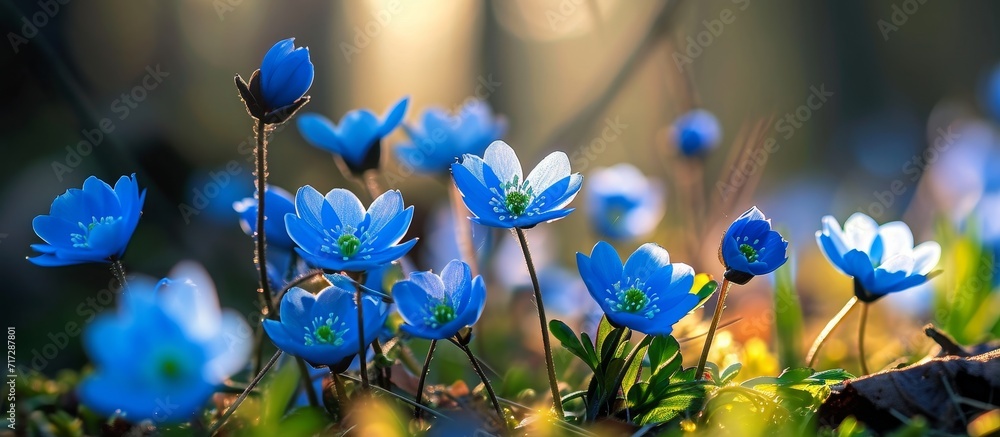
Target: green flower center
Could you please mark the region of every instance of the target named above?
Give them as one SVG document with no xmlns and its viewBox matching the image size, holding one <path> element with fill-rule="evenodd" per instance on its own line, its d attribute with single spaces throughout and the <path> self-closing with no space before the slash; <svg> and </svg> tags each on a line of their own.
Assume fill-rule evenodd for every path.
<svg viewBox="0 0 1000 437">
<path fill-rule="evenodd" d="M 428 321 L 431 328 L 436 328 L 454 320 L 456 317 L 455 309 L 451 306 L 443 302 L 436 305 L 431 311 L 431 316 Z"/>
<path fill-rule="evenodd" d="M 517 216 L 523 215 L 526 212 L 530 199 L 528 195 L 519 191 L 510 191 L 506 193 L 505 204 L 506 208 L 512 215 Z"/>
<path fill-rule="evenodd" d="M 159 371 L 167 380 L 177 380 L 181 376 L 182 370 L 181 365 L 177 359 L 173 357 L 167 357 L 160 362 Z"/>
<path fill-rule="evenodd" d="M 108 225 L 113 224 L 120 220 L 121 217 L 117 218 L 110 216 L 100 218 L 92 217 L 92 221 L 88 224 L 84 224 L 83 222 L 78 222 L 78 226 L 82 232 L 80 233 L 70 233 L 71 242 L 74 248 L 89 248 L 89 241 L 90 233 L 99 225 Z"/>
<path fill-rule="evenodd" d="M 343 234 L 336 240 L 341 253 L 345 257 L 350 257 L 356 254 L 360 247 L 360 241 L 354 234 Z"/>
<path fill-rule="evenodd" d="M 308 346 L 319 345 L 326 345 L 339 346 L 344 343 L 344 335 L 347 331 L 347 328 L 339 330 L 335 329 L 335 324 L 338 327 L 344 327 L 344 323 L 331 313 L 326 317 L 317 317 L 313 322 L 311 327 L 305 327 L 304 343 Z"/>
<path fill-rule="evenodd" d="M 744 243 L 739 246 L 739 251 L 743 254 L 750 263 L 756 262 L 758 255 L 758 251 L 748 244 Z"/>
<path fill-rule="evenodd" d="M 651 296 L 644 290 L 648 290 L 641 279 L 626 279 L 628 280 L 613 284 L 612 289 L 608 290 L 615 296 L 604 299 L 613 311 L 636 314 L 651 319 L 660 311 L 655 302 L 659 299 L 656 295 Z"/>
<path fill-rule="evenodd" d="M 622 297 L 620 306 L 622 311 L 632 313 L 636 313 L 644 309 L 649 304 L 649 299 L 645 292 L 633 287 L 626 290 L 623 297 Z"/>
</svg>

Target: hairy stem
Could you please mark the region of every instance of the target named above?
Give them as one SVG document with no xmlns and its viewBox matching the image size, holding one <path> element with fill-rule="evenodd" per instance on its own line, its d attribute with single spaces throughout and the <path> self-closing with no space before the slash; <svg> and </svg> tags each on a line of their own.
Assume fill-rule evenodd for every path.
<svg viewBox="0 0 1000 437">
<path fill-rule="evenodd" d="M 319 404 L 318 396 L 312 383 L 313 382 L 307 366 L 308 366 L 303 359 L 297 357 L 296 359 L 302 378 L 305 390 L 310 406 L 317 407 Z"/>
<path fill-rule="evenodd" d="M 860 364 L 863 375 L 866 375 L 870 373 L 867 365 L 864 347 L 865 333 L 867 323 L 869 304 L 867 303 L 863 303 L 861 309 L 861 318 L 858 333 L 858 348 Z"/>
<path fill-rule="evenodd" d="M 471 364 L 483 383 L 488 393 L 489 397 L 498 416 L 501 426 L 506 427 L 506 419 L 497 397 L 484 371 L 468 346 L 456 340 L 452 340 L 454 344 L 455 344 L 465 352 L 469 359 Z"/>
<path fill-rule="evenodd" d="M 247 386 L 244 390 L 216 423 L 208 433 L 210 436 L 216 434 L 219 430 L 228 420 L 249 394 L 263 378 L 266 374 L 274 365 L 280 357 L 283 352 L 279 350 L 268 362 Z"/>
<path fill-rule="evenodd" d="M 255 179 L 257 203 L 255 242 L 255 262 L 259 275 L 259 294 L 268 312 L 268 317 L 277 317 L 273 305 L 267 271 L 266 253 L 265 210 L 265 193 L 267 178 L 267 170 L 266 139 L 269 129 L 263 120 L 258 120 L 255 131 L 257 138 L 255 152 Z"/>
<path fill-rule="evenodd" d="M 126 291 L 127 285 L 126 272 L 121 259 L 117 257 L 112 257 L 111 269 L 112 273 L 116 279 L 119 283 L 119 287 L 121 288 L 123 293 Z"/>
<path fill-rule="evenodd" d="M 338 373 L 331 371 L 331 373 L 334 385 L 338 400 L 342 408 L 347 403 L 348 399 L 346 389 L 344 384 Z"/>
<path fill-rule="evenodd" d="M 531 257 L 526 238 L 523 229 L 519 228 L 513 228 L 521 246 L 532 283 L 534 293 L 534 297 L 539 318 L 545 358 L 551 392 L 553 399 L 553 405 L 559 418 L 564 418 L 564 413 L 553 361 L 549 336 L 548 323 L 545 314 L 542 296 L 535 267 Z"/>
<path fill-rule="evenodd" d="M 420 376 L 418 383 L 415 400 L 417 404 L 421 404 L 427 375 L 428 375 L 430 366 L 437 344 L 437 340 L 432 340 L 430 344 Z M 419 408 L 415 408 L 414 413 L 414 418 L 420 421 L 422 414 L 422 409 Z"/>
<path fill-rule="evenodd" d="M 370 385 L 368 376 L 366 355 L 367 346 L 364 340 L 364 322 L 363 299 L 362 289 L 358 283 L 355 284 L 356 291 L 355 295 L 357 307 L 358 329 L 358 355 L 360 370 L 361 385 L 363 391 L 367 391 Z"/>
<path fill-rule="evenodd" d="M 830 335 L 841 323 L 846 317 L 855 307 L 859 300 L 855 295 L 844 306 L 828 323 L 820 333 L 811 346 L 806 358 L 808 367 L 812 367 L 817 357 L 819 351 L 825 343 Z"/>
<path fill-rule="evenodd" d="M 706 336 L 705 344 L 701 354 L 696 372 L 696 377 L 700 379 L 704 379 L 704 372 L 711 346 L 721 318 L 724 309 L 725 301 L 732 284 L 728 279 L 724 279 L 718 301 L 709 330 Z"/>
</svg>

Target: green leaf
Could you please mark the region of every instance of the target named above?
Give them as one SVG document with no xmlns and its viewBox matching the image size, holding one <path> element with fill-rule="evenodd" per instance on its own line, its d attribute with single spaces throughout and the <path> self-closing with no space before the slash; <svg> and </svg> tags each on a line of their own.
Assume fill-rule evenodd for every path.
<svg viewBox="0 0 1000 437">
<path fill-rule="evenodd" d="M 710 275 L 702 274 L 696 275 L 696 285 L 699 280 L 707 280 L 695 294 L 699 297 L 699 301 L 695 308 L 696 309 L 702 307 L 709 298 L 718 290 L 719 284 L 717 281 L 711 279 Z"/>
<path fill-rule="evenodd" d="M 680 345 L 673 336 L 655 336 L 649 345 L 648 354 L 653 375 L 658 373 L 662 368 L 671 363 L 680 351 Z"/>
<path fill-rule="evenodd" d="M 638 425 L 656 424 L 663 423 L 671 420 L 686 412 L 700 409 L 704 401 L 704 395 L 699 393 L 687 393 L 682 395 L 673 396 L 667 399 L 662 400 L 647 413 L 638 418 Z"/>
<path fill-rule="evenodd" d="M 609 360 L 619 356 L 618 350 L 624 346 L 624 341 L 627 341 L 627 338 L 623 340 L 627 328 L 614 328 L 605 338 L 603 343 L 599 346 L 601 367 L 606 368 L 606 364 Z"/>
<path fill-rule="evenodd" d="M 605 314 L 599 322 L 596 343 L 596 351 L 603 351 L 603 346 L 609 334 L 615 329 L 610 323 Z M 598 360 L 603 360 L 605 355 L 600 355 Z"/>
<path fill-rule="evenodd" d="M 728 384 L 731 380 L 737 376 L 742 368 L 742 363 L 734 363 L 725 369 L 722 373 L 720 379 L 719 385 L 723 385 Z"/>
<path fill-rule="evenodd" d="M 793 266 L 787 264 L 776 271 L 774 276 L 775 282 L 774 302 L 775 326 L 779 362 L 782 367 L 788 367 L 801 364 L 803 360 L 801 355 L 802 335 L 804 331 L 804 325 L 801 307 L 792 276 Z M 789 258 L 793 259 L 793 255 L 789 252 Z"/>
<path fill-rule="evenodd" d="M 593 370 L 596 370 L 596 356 L 592 358 L 575 333 L 570 327 L 560 320 L 553 319 L 549 323 L 549 327 L 552 335 L 560 341 L 562 346 L 574 355 L 578 357 Z"/>
<path fill-rule="evenodd" d="M 592 365 L 591 368 L 596 370 L 596 364 L 600 361 L 598 354 L 595 349 L 594 343 L 588 333 L 582 332 L 580 335 L 582 345 L 587 352 L 588 356 L 592 357 L 592 361 L 595 365 Z"/>
<path fill-rule="evenodd" d="M 299 383 L 299 370 L 296 365 L 285 364 L 276 369 L 272 368 L 267 377 L 267 382 L 258 390 L 262 393 L 267 393 L 262 398 L 261 426 L 276 426 L 283 415 L 293 396 Z"/>
<path fill-rule="evenodd" d="M 813 375 L 813 370 L 805 367 L 799 368 L 790 368 L 786 369 L 777 377 L 781 384 L 789 384 L 799 382 Z"/>
<path fill-rule="evenodd" d="M 834 385 L 845 380 L 854 378 L 854 375 L 851 374 L 842 369 L 831 369 L 817 372 L 810 376 L 811 379 L 816 379 L 826 381 L 831 381 Z"/>
<path fill-rule="evenodd" d="M 641 367 L 642 367 L 643 358 L 646 354 L 651 340 L 651 336 L 646 335 L 635 348 L 637 348 L 632 356 L 632 360 L 627 365 L 625 372 L 620 381 L 623 393 L 627 393 L 637 381 Z"/>
</svg>

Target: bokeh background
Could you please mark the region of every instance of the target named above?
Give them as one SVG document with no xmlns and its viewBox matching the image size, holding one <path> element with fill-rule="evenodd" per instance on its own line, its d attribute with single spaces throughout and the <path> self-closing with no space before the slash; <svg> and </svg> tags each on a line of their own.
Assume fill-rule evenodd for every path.
<svg viewBox="0 0 1000 437">
<path fill-rule="evenodd" d="M 655 241 L 698 271 L 722 276 L 715 254 L 723 228 L 747 207 L 757 203 L 791 241 L 795 281 L 806 322 L 802 348 L 852 294 L 851 282 L 831 268 L 816 249 L 813 234 L 827 213 L 843 221 L 853 212 L 864 211 L 880 222 L 903 219 L 913 228 L 917 243 L 934 237 L 936 225 L 961 223 L 979 205 L 986 173 L 957 158 L 965 147 L 995 149 L 985 82 L 1000 57 L 1000 5 L 994 2 L 896 1 L 717 1 L 533 0 L 487 1 L 359 0 L 341 2 L 224 0 L 149 1 L 1 0 L 6 47 L 0 47 L 0 148 L 0 269 L 3 324 L 18 327 L 20 356 L 30 359 L 69 323 L 83 323 L 80 306 L 108 286 L 109 270 L 93 265 L 46 269 L 24 261 L 36 241 L 30 220 L 46 212 L 53 198 L 93 174 L 107 181 L 134 172 L 148 192 L 144 213 L 125 260 L 129 272 L 163 276 L 181 259 L 196 259 L 212 273 L 224 305 L 253 312 L 256 284 L 251 241 L 240 229 L 231 203 L 252 193 L 251 123 L 232 83 L 234 74 L 250 75 L 274 41 L 293 36 L 310 50 L 317 74 L 307 109 L 336 119 L 352 108 L 365 107 L 380 112 L 406 94 L 412 99 L 405 121 L 414 122 L 426 106 L 454 108 L 469 98 L 484 99 L 510 122 L 506 138 L 529 168 L 551 150 L 564 150 L 581 173 L 627 161 L 664 182 L 667 214 L 653 236 L 617 245 L 626 254 L 645 241 Z M 483 272 L 491 286 L 485 324 L 485 357 L 504 368 L 539 362 L 531 338 L 537 328 L 524 287 L 523 263 L 510 235 L 497 233 L 485 249 Z M 574 252 L 589 251 L 598 238 L 582 213 L 528 232 L 533 250 L 550 272 L 553 316 L 581 323 L 591 302 L 576 275 Z M 413 258 L 421 269 L 441 269 L 448 239 L 446 180 L 408 174 L 385 152 L 386 185 L 401 190 L 407 203 L 416 205 L 416 218 L 409 235 L 422 237 Z M 918 327 L 933 319 L 930 286 L 886 298 L 872 309 L 868 359 L 874 368 L 887 365 L 900 355 L 927 351 Z M 732 294 L 725 321 L 733 322 L 719 339 L 720 360 L 743 359 L 774 344 L 772 285 L 759 279 Z M 323 192 L 335 187 L 362 188 L 342 178 L 328 154 L 307 144 L 292 125 L 274 136 L 270 148 L 270 181 L 291 191 L 308 183 Z M 723 124 L 724 142 L 696 173 L 674 150 L 668 138 L 673 119 L 695 106 L 711 110 Z M 823 363 L 856 369 L 852 320 L 825 349 Z M 49 374 L 87 362 L 75 337 L 40 369 Z M 932 158 L 925 153 L 941 135 L 937 129 L 971 127 Z M 774 138 L 778 147 L 755 158 L 740 155 L 754 139 Z M 734 172 L 742 174 L 738 197 L 722 196 L 716 181 L 733 181 Z M 775 374 L 779 364 L 767 353 L 758 353 L 757 372 Z M 703 332 L 705 323 L 692 319 L 679 328 L 678 337 Z M 819 89 L 832 93 L 816 109 L 805 106 Z M 695 174 L 705 192 L 699 199 L 688 195 Z M 385 145 L 387 151 L 406 137 L 398 130 Z M 114 130 L 97 138 L 96 131 L 106 118 Z M 608 125 L 620 128 L 614 138 L 602 137 Z M 185 214 L 180 205 L 195 206 L 196 214 Z M 574 205 L 585 210 L 582 194 Z"/>
</svg>

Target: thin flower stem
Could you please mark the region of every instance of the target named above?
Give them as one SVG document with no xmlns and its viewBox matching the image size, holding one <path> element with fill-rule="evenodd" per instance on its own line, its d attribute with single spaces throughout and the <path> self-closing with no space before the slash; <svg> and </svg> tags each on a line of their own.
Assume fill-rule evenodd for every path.
<svg viewBox="0 0 1000 437">
<path fill-rule="evenodd" d="M 263 378 L 279 359 L 282 353 L 279 349 L 275 354 L 247 386 L 244 390 L 211 429 L 208 434 L 209 436 L 216 434 L 219 430 L 228 420 L 249 394 Z"/>
<path fill-rule="evenodd" d="M 475 371 L 478 375 L 483 383 L 486 389 L 497 414 L 501 425 L 506 429 L 506 419 L 497 397 L 485 373 L 477 360 L 467 345 L 463 344 L 459 341 L 452 339 L 452 342 L 466 353 Z"/>
<path fill-rule="evenodd" d="M 471 222 L 468 217 L 467 210 L 464 206 L 461 193 L 456 184 L 450 177 L 447 182 L 453 215 L 454 228 L 456 236 L 456 240 L 461 258 L 470 267 L 471 277 L 479 276 L 477 254 L 472 235 L 472 231 Z M 485 336 L 479 335 L 473 339 L 477 349 L 481 355 L 485 355 L 489 350 L 485 343 Z"/>
<path fill-rule="evenodd" d="M 348 399 L 346 389 L 342 380 L 337 372 L 331 371 L 333 381 L 339 404 L 343 407 L 347 403 Z"/>
<path fill-rule="evenodd" d="M 259 275 L 259 293 L 268 311 L 268 317 L 276 317 L 276 313 L 273 307 L 272 297 L 267 272 L 266 252 L 265 219 L 265 193 L 267 178 L 267 171 L 266 138 L 269 129 L 263 120 L 258 120 L 255 132 L 257 138 L 255 152 L 255 178 L 257 200 L 255 262 Z"/>
<path fill-rule="evenodd" d="M 534 264 L 532 260 L 525 235 L 523 229 L 515 227 L 514 231 L 520 243 L 531 279 L 534 293 L 535 302 L 539 317 L 546 364 L 551 392 L 553 399 L 553 405 L 559 418 L 564 418 L 564 413 L 553 361 L 549 336 L 548 323 L 545 314 L 542 296 Z"/>
<path fill-rule="evenodd" d="M 858 349 L 861 368 L 863 375 L 870 374 L 866 361 L 864 346 L 865 334 L 869 304 L 867 303 L 863 303 L 861 309 L 861 318 L 858 333 Z"/>
<path fill-rule="evenodd" d="M 430 366 L 437 344 L 437 340 L 432 340 L 430 344 L 420 376 L 418 383 L 415 400 L 417 404 L 422 404 L 422 399 L 427 375 L 428 375 Z M 422 415 L 422 409 L 418 408 L 415 408 L 414 413 L 414 417 L 416 420 L 420 420 Z"/>
<path fill-rule="evenodd" d="M 721 318 L 725 305 L 725 301 L 732 284 L 728 279 L 724 279 L 718 301 L 709 330 L 706 336 L 705 344 L 703 348 L 695 375 L 699 379 L 704 379 L 704 372 L 711 346 Z"/>
<path fill-rule="evenodd" d="M 114 257 L 111 264 L 111 270 L 123 292 L 125 292 L 127 285 L 126 272 L 122 262 L 120 258 Z"/>
<path fill-rule="evenodd" d="M 253 357 L 253 366 L 252 366 L 254 374 L 260 373 L 263 365 L 263 350 L 265 331 L 264 333 L 263 325 L 259 325 L 256 330 L 254 339 L 255 343 L 255 347 Z"/>
<path fill-rule="evenodd" d="M 807 355 L 807 366 L 811 368 L 813 366 L 819 351 L 827 340 L 829 336 L 855 307 L 859 300 L 855 295 L 844 306 L 828 323 L 820 333 L 813 343 Z"/>
<path fill-rule="evenodd" d="M 315 407 L 319 406 L 317 394 L 313 385 L 311 376 L 308 370 L 307 365 L 303 359 L 297 357 L 296 359 L 302 378 L 304 385 L 304 389 L 307 395 L 307 397 L 311 406 Z"/>
<path fill-rule="evenodd" d="M 367 345 L 365 344 L 364 325 L 363 296 L 360 285 L 355 284 L 356 292 L 357 315 L 358 321 L 358 344 L 359 342 L 358 356 L 360 368 L 360 378 L 363 391 L 367 391 L 370 386 L 367 369 L 367 362 L 366 358 Z"/>
</svg>

